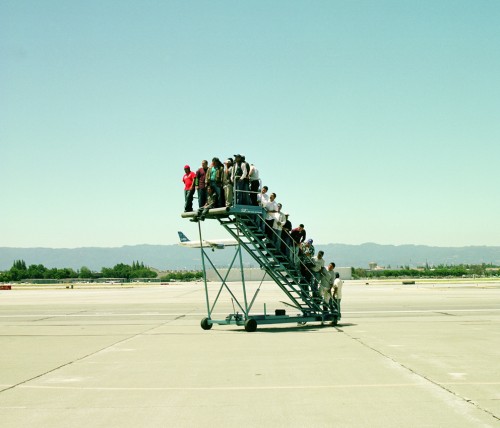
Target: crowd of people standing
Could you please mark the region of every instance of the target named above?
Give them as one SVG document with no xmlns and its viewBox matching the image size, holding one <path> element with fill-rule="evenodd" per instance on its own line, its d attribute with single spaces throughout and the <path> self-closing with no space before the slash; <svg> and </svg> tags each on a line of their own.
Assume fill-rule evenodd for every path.
<svg viewBox="0 0 500 428">
<path fill-rule="evenodd" d="M 290 260 L 309 281 L 311 296 L 323 299 L 325 309 L 332 309 L 336 305 L 340 316 L 340 302 L 342 290 L 342 282 L 338 273 L 334 272 L 335 263 L 331 262 L 325 269 L 324 251 L 319 251 L 316 256 L 313 244 L 313 239 L 307 239 L 307 234 L 303 223 L 294 229 L 289 219 L 289 213 L 282 211 L 282 204 L 276 201 L 276 193 L 269 193 L 269 186 L 263 186 L 259 175 L 259 171 L 255 165 L 247 162 L 244 155 L 236 154 L 222 162 L 218 157 L 214 157 L 209 165 L 207 160 L 202 160 L 201 165 L 196 171 L 191 171 L 190 165 L 185 165 L 183 178 L 185 199 L 184 212 L 194 212 L 193 203 L 195 192 L 198 199 L 198 210 L 192 221 L 204 220 L 209 210 L 213 208 L 228 207 L 235 205 L 249 205 L 260 206 L 265 210 L 263 219 L 257 218 L 258 223 L 265 233 L 266 245 L 272 245 Z"/>
</svg>

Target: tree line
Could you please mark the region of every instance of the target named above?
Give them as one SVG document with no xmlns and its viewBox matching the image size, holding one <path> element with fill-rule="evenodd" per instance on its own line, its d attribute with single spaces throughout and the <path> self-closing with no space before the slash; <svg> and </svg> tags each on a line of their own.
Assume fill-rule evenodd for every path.
<svg viewBox="0 0 500 428">
<path fill-rule="evenodd" d="M 104 278 L 120 279 L 126 282 L 139 278 L 163 281 L 191 281 L 203 278 L 203 271 L 172 271 L 159 278 L 157 273 L 149 267 L 145 266 L 143 262 L 134 262 L 130 265 L 120 263 L 111 268 L 102 268 L 100 272 L 95 272 L 84 266 L 78 270 L 70 268 L 48 268 L 41 264 L 27 266 L 24 260 L 16 260 L 8 271 L 0 272 L 0 282 L 16 282 L 28 280 L 85 280 L 94 281 Z M 353 279 L 366 278 L 429 278 L 487 276 L 500 275 L 500 268 L 494 265 L 485 263 L 478 265 L 463 264 L 450 266 L 441 265 L 416 269 L 405 266 L 395 269 L 371 270 L 359 268 L 352 268 Z"/>
<path fill-rule="evenodd" d="M 16 260 L 8 271 L 0 272 L 0 282 L 16 282 L 28 280 L 75 280 L 77 279 L 93 281 L 102 278 L 109 278 L 120 279 L 124 281 L 130 281 L 138 278 L 145 279 L 156 279 L 159 275 L 149 267 L 145 266 L 143 262 L 134 262 L 130 265 L 122 263 L 117 264 L 112 268 L 103 267 L 100 272 L 95 272 L 84 266 L 80 269 L 75 271 L 73 268 L 48 268 L 41 264 L 34 264 L 27 266 L 24 260 Z M 175 279 L 175 280 L 186 281 L 202 278 L 202 272 L 198 271 L 190 272 L 171 272 L 158 279 L 167 281 Z"/>
<path fill-rule="evenodd" d="M 500 269 L 492 264 L 483 264 L 478 265 L 462 264 L 449 266 L 447 265 L 439 265 L 435 267 L 431 267 L 427 266 L 423 268 L 417 269 L 406 266 L 396 269 L 369 270 L 360 268 L 352 268 L 353 278 L 399 278 L 403 277 L 412 278 L 433 278 L 456 277 L 470 277 L 477 276 L 484 277 L 500 274 Z"/>
</svg>

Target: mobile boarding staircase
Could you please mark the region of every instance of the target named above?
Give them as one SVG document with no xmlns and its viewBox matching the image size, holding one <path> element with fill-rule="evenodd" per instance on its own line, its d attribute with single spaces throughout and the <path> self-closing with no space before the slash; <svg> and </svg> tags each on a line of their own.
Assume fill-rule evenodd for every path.
<svg viewBox="0 0 500 428">
<path fill-rule="evenodd" d="M 339 314 L 336 307 L 327 307 L 321 299 L 310 292 L 312 272 L 297 258 L 295 262 L 293 258 L 286 256 L 267 239 L 264 229 L 265 210 L 258 206 L 236 205 L 229 208 L 217 208 L 209 210 L 205 219 L 216 219 L 238 243 L 235 254 L 224 277 L 217 270 L 205 249 L 211 248 L 203 245 L 201 222 L 197 222 L 199 235 L 207 311 L 207 316 L 201 320 L 201 327 L 205 330 L 211 329 L 214 324 L 243 326 L 248 333 L 257 330 L 257 325 L 291 323 L 302 325 L 308 322 L 329 322 L 333 325 L 337 325 Z M 280 302 L 300 313 L 293 315 L 287 315 L 284 309 L 276 309 L 274 314 L 268 314 L 264 305 L 264 314 L 256 314 L 251 312 L 266 273 L 287 296 L 289 302 Z M 246 251 L 260 267 L 264 273 L 261 283 L 251 297 L 245 282 L 242 255 L 242 250 Z M 224 288 L 231 296 L 234 311 L 223 319 L 213 319 L 214 310 Z M 241 275 L 241 290 L 232 290 L 226 281 L 238 258 Z M 207 262 L 211 265 L 221 282 L 217 292 L 209 288 L 207 280 Z M 196 221 L 196 212 L 184 212 L 181 216 Z M 287 245 L 279 238 L 278 242 Z M 288 248 L 291 255 L 293 249 Z"/>
</svg>

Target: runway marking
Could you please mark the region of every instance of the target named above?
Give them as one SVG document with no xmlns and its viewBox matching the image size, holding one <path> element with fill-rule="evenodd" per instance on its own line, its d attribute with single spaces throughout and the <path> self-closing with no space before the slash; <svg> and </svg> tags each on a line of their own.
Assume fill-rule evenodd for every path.
<svg viewBox="0 0 500 428">
<path fill-rule="evenodd" d="M 240 391 L 251 390 L 293 390 L 316 389 L 360 388 L 383 388 L 406 387 L 420 387 L 425 386 L 423 382 L 418 382 L 414 383 L 371 384 L 349 384 L 327 385 L 303 385 L 281 386 L 223 386 L 201 387 L 99 387 L 71 386 L 63 385 L 59 386 L 53 385 L 26 385 L 28 384 L 19 385 L 18 388 L 29 389 L 49 389 L 72 390 L 109 391 L 179 391 L 213 391 L 236 390 Z M 500 385 L 500 382 L 442 382 L 441 385 L 464 385 L 468 386 L 487 385 Z"/>
<path fill-rule="evenodd" d="M 56 317 L 64 317 L 69 318 L 74 317 L 78 318 L 83 317 L 101 317 L 140 316 L 147 317 L 170 316 L 185 316 L 185 313 L 156 313 L 146 312 L 144 313 L 100 313 L 78 314 L 24 314 L 0 315 L 0 318 L 12 318 L 35 317 L 43 316 L 47 318 Z M 443 314 L 446 312 L 460 313 L 493 312 L 500 312 L 500 308 L 482 309 L 447 309 L 438 308 L 434 309 L 410 310 L 383 310 L 351 311 L 343 311 L 343 315 L 362 314 L 391 314 L 395 313 L 400 314 L 411 313 L 436 313 Z M 214 315 L 219 316 L 227 316 L 228 312 L 220 312 L 218 313 L 212 313 L 212 319 Z M 190 313 L 189 316 L 206 316 L 206 312 L 200 313 Z"/>
<path fill-rule="evenodd" d="M 437 309 L 413 310 L 397 310 L 375 311 L 352 311 L 348 312 L 342 311 L 342 314 L 348 314 L 383 313 L 432 313 L 455 312 L 500 312 L 500 308 L 482 309 L 443 309 L 435 308 Z"/>
<path fill-rule="evenodd" d="M 356 341 L 363 346 L 373 351 L 381 356 L 396 370 L 406 374 L 415 380 L 415 384 L 420 384 L 427 389 L 438 399 L 448 406 L 461 414 L 468 419 L 474 426 L 478 426 L 479 421 L 471 412 L 471 405 L 479 411 L 489 414 L 495 419 L 500 420 L 500 418 L 489 410 L 483 407 L 479 403 L 467 398 L 451 388 L 451 386 L 464 385 L 468 386 L 475 385 L 500 385 L 500 382 L 465 382 L 461 381 L 449 382 L 442 382 L 435 380 L 407 365 L 397 360 L 389 355 L 360 339 L 353 336 L 348 333 L 344 333 L 349 337 Z"/>
<path fill-rule="evenodd" d="M 450 376 L 456 379 L 462 379 L 468 374 L 466 373 L 448 373 Z"/>
</svg>

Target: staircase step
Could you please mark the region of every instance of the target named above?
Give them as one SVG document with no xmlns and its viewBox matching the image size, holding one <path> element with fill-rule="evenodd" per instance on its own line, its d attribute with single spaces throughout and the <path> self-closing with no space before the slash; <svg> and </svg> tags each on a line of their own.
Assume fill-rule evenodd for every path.
<svg viewBox="0 0 500 428">
<path fill-rule="evenodd" d="M 320 309 L 318 304 L 308 293 L 310 281 L 306 280 L 296 268 L 294 263 L 268 240 L 260 225 L 255 222 L 255 215 L 246 215 L 238 214 L 231 220 L 223 219 L 219 219 L 220 224 L 236 239 L 240 241 L 243 247 L 273 279 L 276 283 L 294 302 L 301 311 L 316 314 Z"/>
</svg>

